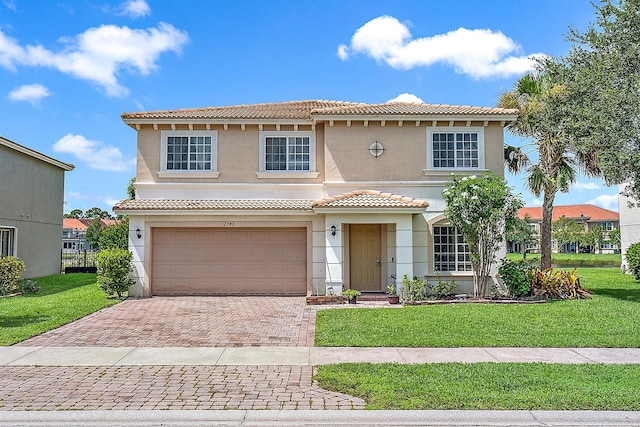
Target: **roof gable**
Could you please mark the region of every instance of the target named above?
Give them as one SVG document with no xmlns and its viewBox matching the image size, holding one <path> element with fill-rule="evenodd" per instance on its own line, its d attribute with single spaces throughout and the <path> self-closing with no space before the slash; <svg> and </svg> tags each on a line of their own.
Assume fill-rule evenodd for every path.
<svg viewBox="0 0 640 427">
<path fill-rule="evenodd" d="M 4 146 L 11 149 L 31 157 L 57 167 L 66 171 L 72 171 L 75 167 L 74 165 L 62 162 L 58 160 L 52 158 L 41 153 L 21 145 L 4 137 L 0 136 L 0 145 Z"/>
<path fill-rule="evenodd" d="M 425 208 L 429 206 L 428 202 L 424 200 L 372 190 L 359 190 L 339 195 L 312 202 L 313 208 L 407 208 L 411 209 L 420 208 Z"/>
<path fill-rule="evenodd" d="M 309 120 L 345 116 L 356 116 L 369 117 L 373 116 L 394 117 L 417 116 L 415 117 L 453 116 L 457 117 L 480 116 L 484 118 L 492 117 L 499 117 L 503 120 L 514 119 L 517 115 L 517 110 L 492 107 L 481 107 L 434 104 L 405 103 L 399 102 L 379 104 L 371 104 L 342 101 L 312 100 L 304 100 L 276 103 L 251 104 L 232 106 L 180 109 L 143 112 L 122 113 L 121 118 L 128 123 L 135 123 L 140 120 L 200 120 L 204 119 L 217 120 L 279 120 L 283 119 L 298 120 Z"/>
</svg>

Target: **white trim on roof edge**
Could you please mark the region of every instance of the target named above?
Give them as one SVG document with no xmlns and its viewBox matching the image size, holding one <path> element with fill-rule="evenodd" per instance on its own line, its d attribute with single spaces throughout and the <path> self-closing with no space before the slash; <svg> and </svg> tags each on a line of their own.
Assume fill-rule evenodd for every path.
<svg viewBox="0 0 640 427">
<path fill-rule="evenodd" d="M 52 165 L 60 168 L 66 171 L 74 170 L 75 166 L 52 158 L 48 156 L 36 151 L 9 140 L 4 137 L 0 136 L 0 144 L 14 150 Z"/>
</svg>

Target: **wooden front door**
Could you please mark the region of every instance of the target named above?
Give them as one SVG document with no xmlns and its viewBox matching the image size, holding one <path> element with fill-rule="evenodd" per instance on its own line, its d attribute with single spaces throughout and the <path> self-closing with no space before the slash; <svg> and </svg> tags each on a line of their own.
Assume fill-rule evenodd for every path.
<svg viewBox="0 0 640 427">
<path fill-rule="evenodd" d="M 350 288 L 362 291 L 378 292 L 382 290 L 381 281 L 382 258 L 381 257 L 381 224 L 350 224 Z"/>
</svg>

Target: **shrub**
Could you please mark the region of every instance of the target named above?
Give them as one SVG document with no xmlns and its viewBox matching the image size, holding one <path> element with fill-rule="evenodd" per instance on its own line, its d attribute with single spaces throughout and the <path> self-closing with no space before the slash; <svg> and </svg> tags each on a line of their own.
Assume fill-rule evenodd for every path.
<svg viewBox="0 0 640 427">
<path fill-rule="evenodd" d="M 99 247 L 102 249 L 112 249 L 117 248 L 127 250 L 128 246 L 129 220 L 126 218 L 113 225 L 102 228 L 99 234 Z"/>
<path fill-rule="evenodd" d="M 22 273 L 25 269 L 25 265 L 23 261 L 16 257 L 10 256 L 5 257 L 0 257 L 0 295 L 4 295 L 14 293 L 19 290 L 18 282 Z"/>
<path fill-rule="evenodd" d="M 123 293 L 127 291 L 129 286 L 133 285 L 136 281 L 130 278 L 132 253 L 129 251 L 121 249 L 107 249 L 99 252 L 96 260 L 97 270 L 97 281 L 103 291 L 108 295 L 117 294 L 119 298 L 123 299 Z"/>
<path fill-rule="evenodd" d="M 640 241 L 631 245 L 627 250 L 625 256 L 627 260 L 629 269 L 634 276 L 636 281 L 640 282 Z"/>
<path fill-rule="evenodd" d="M 404 287 L 403 291 L 404 297 L 404 301 L 409 303 L 417 301 L 421 301 L 425 299 L 426 284 L 427 284 L 426 280 L 419 280 L 415 276 L 412 281 L 408 279 L 407 275 L 404 275 L 402 282 Z"/>
<path fill-rule="evenodd" d="M 439 279 L 434 285 L 430 285 L 430 291 L 431 295 L 437 299 L 445 298 L 449 296 L 457 285 L 456 281 L 451 281 L 443 280 Z"/>
<path fill-rule="evenodd" d="M 532 282 L 533 295 L 553 299 L 586 299 L 591 297 L 590 292 L 585 289 L 580 285 L 580 281 L 575 268 L 570 272 L 562 270 L 555 270 L 551 268 L 540 271 L 534 274 Z"/>
<path fill-rule="evenodd" d="M 511 296 L 517 298 L 522 298 L 531 294 L 532 278 L 538 269 L 533 263 L 522 260 L 516 262 L 506 259 L 504 259 L 498 270 L 499 275 L 503 280 Z"/>
<path fill-rule="evenodd" d="M 42 287 L 38 285 L 36 281 L 29 279 L 25 279 L 27 280 L 21 280 L 18 285 L 21 292 L 26 293 L 36 293 L 40 291 Z"/>
</svg>

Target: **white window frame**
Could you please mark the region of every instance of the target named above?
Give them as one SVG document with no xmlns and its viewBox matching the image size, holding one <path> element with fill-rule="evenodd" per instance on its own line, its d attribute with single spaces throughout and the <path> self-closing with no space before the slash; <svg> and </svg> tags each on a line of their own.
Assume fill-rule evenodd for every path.
<svg viewBox="0 0 640 427">
<path fill-rule="evenodd" d="M 158 173 L 159 178 L 218 178 L 219 174 L 217 166 L 218 136 L 218 131 L 192 131 L 186 130 L 182 131 L 176 130 L 172 131 L 161 131 L 161 152 L 160 167 Z M 185 137 L 211 137 L 211 170 L 167 170 L 167 151 L 168 137 L 172 136 Z"/>
<path fill-rule="evenodd" d="M 437 126 L 433 127 L 427 127 L 426 134 L 426 146 L 427 162 L 425 172 L 444 171 L 458 171 L 462 170 L 475 171 L 481 171 L 485 170 L 485 153 L 484 132 L 484 128 L 475 126 L 463 127 L 448 127 Z M 433 150 L 433 135 L 438 133 L 477 133 L 478 137 L 478 167 L 448 167 L 434 167 L 433 164 L 434 159 Z M 457 159 L 454 156 L 454 163 Z M 456 150 L 454 148 L 454 155 Z"/>
<path fill-rule="evenodd" d="M 7 254 L 2 253 L 2 246 L 0 246 L 0 256 L 17 256 L 17 244 L 18 240 L 17 236 L 18 232 L 17 228 L 12 226 L 4 226 L 0 225 L 0 232 L 5 233 L 10 236 L 10 240 L 11 239 Z M 0 236 L 0 245 L 2 245 L 2 241 Z"/>
<path fill-rule="evenodd" d="M 319 174 L 316 169 L 316 147 L 315 132 L 311 131 L 259 131 L 259 170 L 257 173 L 257 178 L 279 178 L 283 179 L 298 178 L 317 178 Z M 266 139 L 269 137 L 309 137 L 309 171 L 284 170 L 278 170 L 276 171 L 266 170 Z"/>
<path fill-rule="evenodd" d="M 437 223 L 433 225 L 431 239 L 432 237 L 433 266 L 434 272 L 447 274 L 451 273 L 464 274 L 472 274 L 472 267 L 470 259 L 470 253 L 468 245 L 464 240 L 460 232 L 449 224 L 445 223 Z M 436 261 L 436 256 L 441 254 L 444 252 L 436 252 L 436 245 L 440 245 L 443 243 L 441 242 L 436 243 L 436 228 L 454 228 L 453 233 L 454 241 L 453 245 L 454 249 L 453 253 L 454 259 L 455 269 L 440 270 L 437 265 L 442 263 L 442 261 Z M 460 256 L 468 255 L 468 260 L 459 261 L 459 257 Z M 468 249 L 465 251 L 459 251 L 459 245 L 464 245 Z M 460 263 L 464 264 L 467 268 L 460 270 L 458 268 Z M 461 243 L 458 241 L 460 238 L 464 241 Z M 446 254 L 452 254 L 447 249 Z"/>
</svg>

